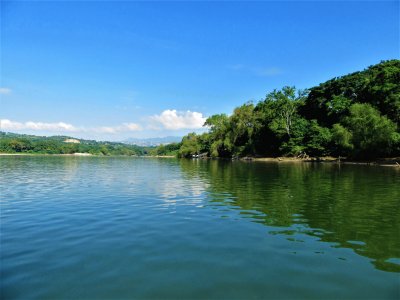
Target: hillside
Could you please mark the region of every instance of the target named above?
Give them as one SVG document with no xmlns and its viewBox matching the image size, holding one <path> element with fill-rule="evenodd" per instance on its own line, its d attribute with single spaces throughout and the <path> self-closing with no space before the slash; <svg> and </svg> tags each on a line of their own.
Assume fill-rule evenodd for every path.
<svg viewBox="0 0 400 300">
<path fill-rule="evenodd" d="M 88 153 L 96 155 L 142 155 L 147 154 L 147 150 L 145 148 L 134 145 L 128 145 L 123 143 L 107 142 L 102 142 L 91 140 L 78 139 L 67 136 L 55 136 L 47 137 L 12 133 L 0 132 L 0 153 L 27 153 L 50 154 L 63 154 L 84 153 Z"/>
<path fill-rule="evenodd" d="M 369 67 L 365 70 L 334 78 L 308 90 L 302 91 L 286 86 L 279 90 L 275 90 L 266 95 L 265 99 L 255 104 L 249 102 L 237 107 L 229 117 L 225 114 L 213 115 L 207 119 L 206 125 L 210 127 L 210 132 L 199 135 L 192 133 L 184 137 L 179 153 L 180 157 L 189 157 L 200 153 L 214 157 L 259 156 L 344 156 L 354 159 L 370 159 L 387 156 L 398 156 L 400 152 L 400 60 L 389 60 Z"/>
</svg>

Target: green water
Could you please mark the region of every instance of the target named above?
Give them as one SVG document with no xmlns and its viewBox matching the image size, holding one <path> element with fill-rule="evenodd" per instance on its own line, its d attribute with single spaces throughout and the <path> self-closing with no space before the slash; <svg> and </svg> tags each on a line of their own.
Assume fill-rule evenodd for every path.
<svg viewBox="0 0 400 300">
<path fill-rule="evenodd" d="M 400 299 L 400 170 L 396 168 L 348 165 L 293 163 L 232 162 L 205 160 L 30 156 L 26 157 L 0 157 L 1 235 L 1 299 L 161 299 Z"/>
</svg>

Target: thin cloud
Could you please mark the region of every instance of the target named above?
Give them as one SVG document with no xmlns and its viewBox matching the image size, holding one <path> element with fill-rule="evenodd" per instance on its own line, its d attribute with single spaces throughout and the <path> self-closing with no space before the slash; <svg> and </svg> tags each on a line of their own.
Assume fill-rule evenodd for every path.
<svg viewBox="0 0 400 300">
<path fill-rule="evenodd" d="M 121 125 L 117 126 L 107 126 L 84 128 L 86 127 L 77 127 L 71 124 L 63 122 L 52 123 L 40 122 L 32 122 L 34 121 L 22 122 L 12 121 L 8 119 L 2 119 L 0 122 L 0 130 L 15 131 L 31 130 L 36 131 L 63 132 L 88 132 L 107 133 L 112 134 L 122 132 L 140 131 L 142 128 L 139 124 L 133 123 L 125 123 Z"/>
<path fill-rule="evenodd" d="M 142 128 L 139 124 L 133 123 L 124 123 L 123 125 L 123 129 L 127 131 L 138 131 L 142 130 Z"/>
<path fill-rule="evenodd" d="M 62 122 L 53 123 L 35 122 L 30 121 L 26 122 L 17 122 L 6 119 L 2 119 L 0 122 L 0 130 L 14 130 L 18 131 L 23 130 L 33 130 L 37 131 L 42 130 L 42 131 L 69 132 L 74 132 L 79 129 L 70 124 Z"/>
<path fill-rule="evenodd" d="M 12 90 L 8 88 L 2 87 L 0 87 L 0 94 L 2 95 L 6 95 L 11 94 Z"/>
<path fill-rule="evenodd" d="M 140 131 L 144 129 L 138 124 L 134 123 L 125 123 L 119 126 L 106 126 L 98 127 L 87 130 L 85 131 L 94 131 L 100 133 L 106 133 L 113 134 L 123 132 Z"/>
<path fill-rule="evenodd" d="M 56 122 L 52 123 L 48 122 L 37 122 L 33 121 L 21 122 L 8 119 L 0 119 L 0 130 L 5 131 L 18 132 L 29 131 L 61 133 L 78 133 L 107 134 L 111 135 L 123 133 L 136 132 L 146 130 L 156 131 L 163 130 L 202 129 L 205 122 L 206 118 L 202 113 L 188 110 L 186 111 L 178 111 L 174 109 L 167 109 L 158 114 L 146 118 L 143 126 L 137 123 L 123 123 L 119 125 L 111 126 L 91 126 L 87 127 L 83 126 L 76 126 L 72 124 L 64 122 Z"/>
<path fill-rule="evenodd" d="M 206 119 L 200 112 L 194 112 L 190 111 L 182 112 L 175 110 L 166 109 L 161 114 L 150 117 L 152 121 L 161 125 L 165 129 L 173 130 L 186 129 L 197 129 L 202 128 L 204 123 L 205 123 Z M 152 127 L 156 129 L 156 126 Z"/>
</svg>

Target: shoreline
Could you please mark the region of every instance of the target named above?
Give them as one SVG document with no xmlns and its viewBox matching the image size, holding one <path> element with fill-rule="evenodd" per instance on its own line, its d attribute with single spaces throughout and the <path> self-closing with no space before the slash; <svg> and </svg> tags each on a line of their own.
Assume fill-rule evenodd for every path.
<svg viewBox="0 0 400 300">
<path fill-rule="evenodd" d="M 104 156 L 102 155 L 95 155 L 88 153 L 83 153 L 65 154 L 56 154 L 38 153 L 0 153 L 0 156 L 76 156 L 74 157 L 82 156 L 86 157 L 91 156 Z"/>
<path fill-rule="evenodd" d="M 145 158 L 176 158 L 176 156 L 167 155 L 163 156 L 138 155 L 104 155 L 85 153 L 62 154 L 57 154 L 39 153 L 0 153 L 0 157 L 3 156 L 51 156 L 72 157 L 124 157 Z"/>
<path fill-rule="evenodd" d="M 302 162 L 311 163 L 326 163 L 342 165 L 342 164 L 347 165 L 364 165 L 375 166 L 396 167 L 400 167 L 400 157 L 386 158 L 380 158 L 375 160 L 365 161 L 360 161 L 348 160 L 343 158 L 339 160 L 339 158 L 333 157 L 322 157 L 318 158 L 314 157 L 307 158 L 287 157 L 271 157 L 249 158 L 246 157 L 239 160 L 250 161 L 268 162 L 289 163 L 304 163 Z"/>
<path fill-rule="evenodd" d="M 375 166 L 396 167 L 400 167 L 400 157 L 386 158 L 382 158 L 374 160 L 368 161 L 358 161 L 343 159 L 339 160 L 338 158 L 334 157 L 322 157 L 318 158 L 314 157 L 307 158 L 287 157 L 244 157 L 237 159 L 237 161 L 258 162 L 292 163 L 326 163 L 342 165 L 364 165 Z M 0 153 L 0 157 L 5 156 L 49 156 L 72 157 L 121 157 L 144 158 L 176 158 L 178 157 L 169 155 L 161 156 L 159 155 L 155 156 L 138 156 L 116 155 L 112 155 L 108 156 L 104 155 L 99 155 L 87 153 L 61 154 L 30 153 Z M 208 157 L 206 158 L 200 158 L 203 159 L 214 159 Z"/>
</svg>

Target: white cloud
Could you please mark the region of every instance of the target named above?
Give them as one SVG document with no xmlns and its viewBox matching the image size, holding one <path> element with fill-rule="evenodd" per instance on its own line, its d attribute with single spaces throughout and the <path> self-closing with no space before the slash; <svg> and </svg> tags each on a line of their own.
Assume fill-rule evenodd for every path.
<svg viewBox="0 0 400 300">
<path fill-rule="evenodd" d="M 143 129 L 142 128 L 139 124 L 133 123 L 125 123 L 119 126 L 105 126 L 93 128 L 92 130 L 99 133 L 110 133 L 112 134 L 122 132 L 136 131 L 140 131 Z"/>
<path fill-rule="evenodd" d="M 135 123 L 124 123 L 122 127 L 126 129 L 126 131 L 138 131 L 142 130 L 142 127 L 139 125 Z"/>
<path fill-rule="evenodd" d="M 20 122 L 12 121 L 8 119 L 0 119 L 0 130 L 18 131 L 25 130 L 43 131 L 60 132 L 89 132 L 108 133 L 112 134 L 121 132 L 138 131 L 142 130 L 141 126 L 135 123 L 125 123 L 121 125 L 117 126 L 107 126 L 86 128 L 82 127 L 76 127 L 70 124 L 62 122 L 55 123 L 35 122 L 30 121 L 26 122 Z"/>
<path fill-rule="evenodd" d="M 30 121 L 22 123 L 23 122 L 17 122 L 6 119 L 2 119 L 1 121 L 0 119 L 0 129 L 3 130 L 33 130 L 56 131 L 62 131 L 69 132 L 78 131 L 78 128 L 74 127 L 73 125 L 62 122 L 55 123 L 51 123 L 35 122 Z"/>
<path fill-rule="evenodd" d="M 166 129 L 172 130 L 187 129 L 197 129 L 202 128 L 204 123 L 207 119 L 201 113 L 188 111 L 184 112 L 179 112 L 176 110 L 168 110 L 163 111 L 160 115 L 155 115 L 149 118 L 155 122 L 160 124 Z"/>
<path fill-rule="evenodd" d="M 6 95 L 11 93 L 12 91 L 11 89 L 3 87 L 0 87 L 0 94 L 2 95 Z"/>
</svg>

